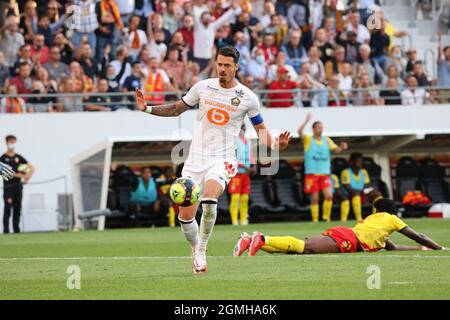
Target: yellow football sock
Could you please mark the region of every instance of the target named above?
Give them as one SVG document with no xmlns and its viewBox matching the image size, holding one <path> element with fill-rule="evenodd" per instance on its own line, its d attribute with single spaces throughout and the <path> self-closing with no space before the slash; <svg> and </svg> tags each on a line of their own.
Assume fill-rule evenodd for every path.
<svg viewBox="0 0 450 320">
<path fill-rule="evenodd" d="M 266 246 L 269 246 L 273 248 L 279 252 L 293 253 L 297 253 L 299 254 L 303 253 L 305 245 L 305 242 L 294 237 L 290 236 L 278 237 L 266 236 L 265 238 L 265 242 Z"/>
<path fill-rule="evenodd" d="M 354 196 L 352 199 L 352 206 L 355 217 L 357 221 L 361 221 L 362 219 L 362 211 L 361 202 L 361 198 L 358 194 L 358 196 Z"/>
<path fill-rule="evenodd" d="M 324 200 L 323 204 L 323 208 L 322 219 L 329 222 L 331 220 L 332 204 L 333 204 L 332 200 Z"/>
<path fill-rule="evenodd" d="M 242 194 L 240 197 L 240 209 L 239 207 L 240 215 L 240 219 L 241 225 L 245 225 L 248 224 L 248 211 L 249 195 L 247 194 Z"/>
<path fill-rule="evenodd" d="M 319 205 L 317 204 L 311 204 L 310 207 L 312 219 L 313 222 L 318 222 L 319 220 Z"/>
<path fill-rule="evenodd" d="M 176 216 L 174 208 L 171 206 L 170 205 L 169 212 L 169 226 L 171 227 L 175 227 L 175 216 Z"/>
<path fill-rule="evenodd" d="M 231 221 L 232 225 L 238 225 L 238 215 L 239 205 L 240 195 L 238 194 L 232 194 L 231 196 L 230 207 L 230 211 Z"/>
<path fill-rule="evenodd" d="M 350 210 L 350 201 L 348 200 L 343 200 L 340 205 L 341 221 L 347 221 Z"/>
</svg>

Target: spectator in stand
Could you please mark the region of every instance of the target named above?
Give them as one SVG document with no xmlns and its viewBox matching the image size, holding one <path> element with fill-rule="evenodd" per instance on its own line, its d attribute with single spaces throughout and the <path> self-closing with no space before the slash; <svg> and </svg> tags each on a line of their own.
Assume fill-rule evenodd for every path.
<svg viewBox="0 0 450 320">
<path fill-rule="evenodd" d="M 84 72 L 79 62 L 75 60 L 70 63 L 69 68 L 69 77 L 75 79 L 75 91 L 72 91 L 71 82 L 67 85 L 69 92 L 76 92 L 85 93 L 92 92 L 94 88 L 94 86 L 93 79 L 84 74 Z M 64 81 L 63 86 L 64 88 L 65 83 Z"/>
<path fill-rule="evenodd" d="M 163 104 L 166 98 L 163 92 L 177 92 L 170 82 L 170 79 L 165 71 L 159 68 L 158 62 L 156 58 L 151 58 L 148 68 L 148 73 L 145 77 L 144 84 L 142 85 L 147 103 L 154 105 Z"/>
<path fill-rule="evenodd" d="M 152 12 L 148 17 L 147 20 L 147 35 L 150 41 L 150 33 L 153 33 L 155 37 L 154 36 L 155 41 L 162 41 L 167 47 L 170 43 L 171 35 L 170 31 L 165 28 L 164 27 L 164 20 L 162 14 L 156 12 Z"/>
<path fill-rule="evenodd" d="M 167 50 L 167 46 L 165 42 L 165 31 L 161 28 L 159 28 L 160 23 L 159 20 L 160 15 L 152 14 L 148 17 L 157 17 L 150 19 L 151 23 L 147 28 L 147 34 L 149 43 L 148 47 L 150 51 L 150 56 L 156 58 L 158 63 L 162 62 L 166 56 Z"/>
<path fill-rule="evenodd" d="M 116 78 L 119 82 L 120 86 L 122 86 L 125 80 L 131 73 L 131 69 L 132 69 L 131 65 L 129 61 L 130 59 L 128 53 L 128 48 L 124 46 L 119 46 L 116 49 L 115 57 L 116 55 L 116 60 L 110 62 L 110 63 L 114 68 L 115 72 L 112 77 Z"/>
<path fill-rule="evenodd" d="M 112 111 L 111 106 L 111 97 L 105 94 L 109 92 L 108 80 L 104 78 L 100 78 L 98 82 L 97 88 L 96 92 L 100 95 L 91 95 L 88 100 L 85 106 L 85 111 Z"/>
<path fill-rule="evenodd" d="M 17 97 L 18 92 L 18 88 L 15 84 L 10 84 L 8 87 L 7 91 L 7 95 L 1 98 L 0 105 L 0 113 L 21 113 L 26 112 L 26 104 L 23 98 Z"/>
<path fill-rule="evenodd" d="M 97 44 L 96 31 L 99 26 L 96 11 L 90 0 L 73 0 L 73 5 L 79 9 L 73 10 L 72 21 L 72 26 L 73 34 L 71 38 L 72 43 L 74 48 L 78 48 L 82 42 L 88 42 L 92 48 L 97 48 Z M 62 52 L 61 44 L 57 46 L 59 46 Z"/>
<path fill-rule="evenodd" d="M 0 51 L 0 94 L 3 94 L 6 90 L 7 85 L 9 81 L 10 75 L 9 68 L 5 65 L 4 60 L 4 56 L 2 51 Z"/>
<path fill-rule="evenodd" d="M 151 54 L 149 48 L 147 47 L 143 47 L 139 55 L 139 58 L 138 60 L 141 64 L 142 70 L 146 75 L 148 72 L 148 66 L 150 62 L 151 58 Z M 158 58 L 156 58 L 157 60 L 158 62 Z"/>
<path fill-rule="evenodd" d="M 142 70 L 142 66 L 140 62 L 136 61 L 132 63 L 132 71 L 131 75 L 126 78 L 122 86 L 121 92 L 134 92 L 136 88 L 141 88 L 141 83 L 145 80 L 145 76 Z M 128 97 L 129 101 L 134 101 L 134 94 Z"/>
<path fill-rule="evenodd" d="M 58 22 L 60 19 L 60 9 L 61 11 L 63 10 L 61 4 L 56 0 L 50 0 L 47 5 L 47 11 L 50 24 L 52 24 Z"/>
<path fill-rule="evenodd" d="M 74 95 L 82 92 L 77 90 L 77 83 L 78 79 L 70 76 L 66 78 L 62 84 L 60 92 L 65 94 L 58 97 L 58 103 L 57 101 L 56 111 L 61 112 L 80 112 L 84 111 L 82 97 L 79 95 Z"/>
<path fill-rule="evenodd" d="M 19 31 L 24 37 L 26 42 L 31 43 L 33 39 L 34 33 L 33 28 L 36 28 L 37 24 L 37 9 L 36 11 L 37 6 L 36 2 L 31 0 L 26 2 L 23 13 L 20 18 Z"/>
<path fill-rule="evenodd" d="M 103 52 L 106 45 L 110 45 L 111 49 L 111 52 L 115 53 L 115 44 L 114 35 L 116 27 L 120 30 L 124 28 L 118 8 L 114 0 L 100 0 L 96 5 L 95 9 L 99 26 L 96 32 L 97 41 L 96 54 L 96 60 L 99 61 L 103 58 Z M 112 60 L 114 57 L 108 57 Z"/>
<path fill-rule="evenodd" d="M 350 97 L 352 94 L 352 87 L 353 83 L 352 72 L 352 66 L 349 62 L 345 62 L 342 66 L 338 75 L 339 81 L 339 88 L 343 93 L 346 97 Z"/>
<path fill-rule="evenodd" d="M 5 63 L 6 67 L 11 68 L 13 67 L 16 61 L 19 50 L 24 44 L 24 38 L 22 34 L 18 30 L 18 22 L 16 16 L 9 16 L 6 20 L 5 24 L 0 30 L 0 51 L 2 51 L 4 55 Z"/>
<path fill-rule="evenodd" d="M 31 67 L 28 63 L 24 62 L 21 62 L 19 66 L 19 70 L 17 76 L 13 77 L 10 81 L 10 84 L 14 85 L 17 87 L 19 95 L 20 94 L 27 94 L 31 93 L 32 84 L 31 71 Z"/>
<path fill-rule="evenodd" d="M 402 79 L 406 79 L 407 74 L 406 71 L 406 62 L 404 58 L 402 56 L 402 52 L 401 47 L 396 45 L 392 47 L 390 54 L 390 56 L 386 62 L 385 67 L 386 72 L 387 74 L 387 70 L 391 65 L 395 65 L 397 72 Z"/>
<path fill-rule="evenodd" d="M 379 99 L 379 95 L 378 91 L 374 88 L 372 83 L 370 80 L 369 74 L 367 73 L 362 73 L 359 77 L 357 81 L 357 87 L 358 91 L 353 94 L 353 105 L 358 106 L 370 106 L 382 104 Z"/>
<path fill-rule="evenodd" d="M 176 1 L 174 0 L 169 0 L 163 14 L 163 25 L 165 29 L 166 29 L 172 34 L 180 27 L 181 17 L 181 12 Z"/>
<path fill-rule="evenodd" d="M 389 78 L 387 82 L 386 89 L 381 90 L 380 95 L 381 100 L 383 105 L 401 105 L 402 103 L 401 93 L 398 90 L 398 83 L 396 78 Z"/>
<path fill-rule="evenodd" d="M 302 31 L 299 29 L 291 29 L 290 32 L 289 41 L 286 45 L 282 46 L 281 50 L 286 54 L 286 64 L 293 66 L 296 72 L 300 72 L 301 64 L 307 60 L 307 53 L 305 49 L 301 44 Z"/>
<path fill-rule="evenodd" d="M 364 44 L 369 44 L 370 40 L 370 34 L 367 28 L 362 24 L 361 23 L 361 18 L 360 14 L 357 9 L 352 9 L 349 14 L 348 17 L 348 21 L 345 23 L 347 24 L 346 31 L 352 31 L 356 33 L 357 39 L 358 42 Z"/>
<path fill-rule="evenodd" d="M 274 36 L 274 43 L 277 48 L 279 47 L 284 39 L 285 35 L 286 35 L 283 28 L 281 28 L 281 17 L 280 17 L 276 15 L 272 15 L 270 24 L 263 31 L 267 34 L 273 34 Z"/>
<path fill-rule="evenodd" d="M 45 96 L 46 92 L 44 85 L 39 81 L 33 81 L 32 86 L 32 93 L 35 94 L 40 94 L 40 96 L 34 96 L 29 98 L 28 101 L 27 108 L 27 112 L 51 112 L 53 111 L 53 107 L 52 102 L 50 98 Z"/>
<path fill-rule="evenodd" d="M 179 61 L 178 57 L 179 53 L 178 48 L 174 46 L 169 48 L 167 59 L 161 66 L 162 69 L 166 71 L 169 76 L 173 78 L 175 84 L 175 88 L 184 89 L 184 74 L 186 69 L 187 63 L 187 59 L 185 59 L 185 63 Z"/>
<path fill-rule="evenodd" d="M 250 48 L 245 45 L 245 37 L 243 32 L 237 31 L 234 36 L 234 47 L 238 50 L 240 54 L 239 63 L 239 67 L 238 76 L 240 75 L 244 76 L 247 75 L 247 69 L 249 62 L 251 59 L 251 54 L 249 49 Z"/>
<path fill-rule="evenodd" d="M 228 5 L 225 0 L 216 0 L 211 10 L 212 16 L 215 18 L 213 19 L 218 19 L 221 15 L 225 13 L 228 8 Z"/>
<path fill-rule="evenodd" d="M 338 10 L 338 0 L 329 0 L 326 5 L 324 9 L 324 27 L 329 33 L 330 31 L 333 38 L 337 35 L 335 34 L 343 31 L 344 25 L 343 12 L 340 10 Z"/>
<path fill-rule="evenodd" d="M 364 65 L 365 68 L 368 74 L 370 82 L 375 84 L 379 84 L 382 83 L 383 79 L 385 76 L 383 71 L 379 65 L 373 60 L 370 57 L 371 50 L 369 46 L 370 45 L 364 44 L 360 46 L 359 51 L 360 58 L 359 63 Z M 354 67 L 355 69 L 355 64 Z"/>
<path fill-rule="evenodd" d="M 253 56 L 254 58 L 249 62 L 247 72 L 248 70 L 248 74 L 254 78 L 254 84 L 256 88 L 263 88 L 267 82 L 269 75 L 269 69 L 265 59 L 264 52 L 261 48 L 257 48 Z"/>
<path fill-rule="evenodd" d="M 313 33 L 315 33 L 323 24 L 323 20 L 324 16 L 323 13 L 325 5 L 325 3 L 329 1 L 327 0 L 309 0 L 308 6 L 309 4 L 311 18 L 312 28 Z"/>
<path fill-rule="evenodd" d="M 280 51 L 277 56 L 276 61 L 276 63 L 272 64 L 270 67 L 270 78 L 272 81 L 276 79 L 279 68 L 281 67 L 285 68 L 288 72 L 289 80 L 293 81 L 297 81 L 298 75 L 297 73 L 292 66 L 286 64 L 286 55 L 284 52 Z"/>
<path fill-rule="evenodd" d="M 82 44 L 81 45 L 77 53 L 76 58 L 83 70 L 84 74 L 91 78 L 91 79 L 95 79 L 100 73 L 100 67 L 98 62 L 99 61 L 94 58 L 94 54 L 91 47 L 89 43 L 86 42 Z"/>
<path fill-rule="evenodd" d="M 341 107 L 348 106 L 350 103 L 347 95 L 340 88 L 340 80 L 338 75 L 336 74 L 332 74 L 329 79 L 327 89 L 328 87 L 328 107 Z"/>
<path fill-rule="evenodd" d="M 311 67 L 311 72 L 314 79 L 319 82 L 323 83 L 325 80 L 325 69 L 323 64 L 321 60 L 320 59 L 320 52 L 318 48 L 312 45 L 308 51 L 308 61 Z"/>
<path fill-rule="evenodd" d="M 244 33 L 245 43 L 246 47 L 252 48 L 260 42 L 259 34 L 263 32 L 263 28 L 256 17 L 251 16 L 249 12 L 242 12 L 238 17 L 236 23 L 232 25 L 232 32 L 235 33 L 239 31 Z"/>
<path fill-rule="evenodd" d="M 276 56 L 278 52 L 278 48 L 275 44 L 275 38 L 274 34 L 264 33 L 263 35 L 263 39 L 262 43 L 253 48 L 254 53 L 257 49 L 261 49 L 263 52 L 266 63 L 270 64 L 274 61 Z"/>
<path fill-rule="evenodd" d="M 294 104 L 293 98 L 295 93 L 294 91 L 298 85 L 296 82 L 289 79 L 289 71 L 285 67 L 281 66 L 277 70 L 277 80 L 273 81 L 269 86 L 268 90 L 276 91 L 285 90 L 285 92 L 270 92 L 267 94 L 266 107 L 271 108 L 277 108 L 292 107 Z"/>
<path fill-rule="evenodd" d="M 414 63 L 418 61 L 417 56 L 417 50 L 415 49 L 409 49 L 407 52 L 407 58 L 406 73 L 409 73 L 413 71 L 413 67 Z"/>
<path fill-rule="evenodd" d="M 325 63 L 325 71 L 326 79 L 330 79 L 328 78 L 333 74 L 341 73 L 342 67 L 346 62 L 345 57 L 345 48 L 341 46 L 336 46 L 334 50 L 334 57 L 330 60 Z"/>
<path fill-rule="evenodd" d="M 380 29 L 376 29 L 371 35 L 369 44 L 371 48 L 371 57 L 377 64 L 384 70 L 387 59 L 387 55 L 390 45 L 390 37 L 386 34 L 384 20 L 382 20 Z"/>
<path fill-rule="evenodd" d="M 357 41 L 357 36 L 355 32 L 353 31 L 348 31 L 346 35 L 346 39 L 342 39 L 343 33 L 336 39 L 336 42 L 343 46 L 345 50 L 345 60 L 351 63 L 354 63 L 360 60 L 359 50 L 361 45 L 361 43 Z"/>
<path fill-rule="evenodd" d="M 226 23 L 217 29 L 215 38 L 214 42 L 214 46 L 218 49 L 225 46 L 232 46 L 233 44 L 233 38 L 230 31 L 231 31 L 229 24 Z"/>
<path fill-rule="evenodd" d="M 187 14 L 183 17 L 182 21 L 182 25 L 180 29 L 177 31 L 182 33 L 184 42 L 189 46 L 190 50 L 194 50 L 194 19 L 191 15 Z"/>
<path fill-rule="evenodd" d="M 424 73 L 423 69 L 423 65 L 422 61 L 416 61 L 413 66 L 412 74 L 416 77 L 418 84 L 419 87 L 426 87 L 431 86 L 431 81 L 428 76 Z"/>
<path fill-rule="evenodd" d="M 35 65 L 35 64 L 32 58 L 31 51 L 31 46 L 28 44 L 24 44 L 24 45 L 20 47 L 19 52 L 18 58 L 13 66 L 10 70 L 11 75 L 14 76 L 18 74 L 19 70 L 19 65 L 22 63 L 26 63 L 30 65 L 31 69 L 31 73 L 33 73 L 33 69 Z"/>
<path fill-rule="evenodd" d="M 33 39 L 33 44 L 31 48 L 31 54 L 32 60 L 36 63 L 43 65 L 48 62 L 49 58 L 50 58 L 49 49 L 45 44 L 45 40 L 44 35 L 40 34 L 36 34 Z"/>
<path fill-rule="evenodd" d="M 264 4 L 264 15 L 261 17 L 260 22 L 263 28 L 265 29 L 271 22 L 271 17 L 276 14 L 274 3 L 271 1 L 265 1 Z"/>
<path fill-rule="evenodd" d="M 334 47 L 332 46 L 327 38 L 327 34 L 324 28 L 318 28 L 315 34 L 315 39 L 313 45 L 315 46 L 320 50 L 321 54 L 321 60 L 325 66 L 327 62 L 332 60 L 333 58 Z M 345 57 L 345 48 L 344 50 L 344 59 Z"/>
<path fill-rule="evenodd" d="M 56 81 L 50 79 L 47 70 L 43 67 L 41 66 L 37 68 L 36 76 L 36 80 L 41 82 L 44 87 L 43 93 L 47 94 L 57 94 L 58 84 Z M 54 106 L 57 102 L 56 97 L 48 97 L 48 99 Z"/>
<path fill-rule="evenodd" d="M 442 34 L 439 32 L 438 50 L 437 67 L 438 65 L 437 76 L 437 87 L 443 87 L 450 88 L 450 46 L 442 47 Z M 450 89 L 445 89 L 443 90 L 439 90 L 440 102 L 442 103 L 446 103 L 450 102 Z"/>
<path fill-rule="evenodd" d="M 140 51 L 148 42 L 147 36 L 145 31 L 140 29 L 139 28 L 141 20 L 140 16 L 134 14 L 129 21 L 129 28 L 124 28 L 124 30 L 126 45 L 128 46 L 130 55 L 133 60 L 137 59 Z"/>
<path fill-rule="evenodd" d="M 72 61 L 73 51 L 74 45 L 68 39 L 64 37 L 63 33 L 56 33 L 55 37 L 54 38 L 54 46 L 58 48 L 60 53 L 61 59 L 61 61 L 67 65 Z M 90 46 L 92 47 L 90 48 L 96 48 L 94 47 Z M 73 42 L 73 38 L 72 36 L 72 40 Z"/>
<path fill-rule="evenodd" d="M 174 47 L 178 50 L 179 56 L 178 54 L 178 59 L 180 62 L 187 63 L 193 60 L 193 55 L 192 51 L 188 45 L 184 42 L 183 35 L 182 33 L 177 31 L 173 35 L 171 41 L 170 46 Z"/>
<path fill-rule="evenodd" d="M 212 51 L 214 42 L 215 32 L 219 27 L 228 22 L 235 16 L 240 14 L 242 10 L 239 6 L 239 0 L 233 0 L 231 8 L 218 19 L 212 23 L 212 17 L 211 13 L 206 11 L 201 14 L 200 19 L 195 22 L 194 27 L 194 61 L 198 63 L 201 70 L 205 69 L 209 63 L 212 56 Z M 193 18 L 197 19 L 195 14 Z"/>
<path fill-rule="evenodd" d="M 311 67 L 310 63 L 306 62 L 302 64 L 300 73 L 298 79 L 300 89 L 302 89 L 300 99 L 297 101 L 300 102 L 302 107 L 310 107 L 327 106 L 326 93 L 325 88 L 323 84 L 315 80 L 312 76 Z"/>
<path fill-rule="evenodd" d="M 53 35 L 57 30 L 62 28 L 64 24 L 65 20 L 65 15 L 61 15 L 63 16 L 55 23 L 51 24 L 49 16 L 47 12 L 43 12 L 39 14 L 39 15 L 37 27 L 36 34 L 32 35 L 40 34 L 44 35 L 45 45 L 49 47 L 53 46 Z"/>
<path fill-rule="evenodd" d="M 383 81 L 382 82 L 382 87 L 386 87 L 387 85 L 388 80 L 392 78 L 396 79 L 396 83 L 398 86 L 403 88 L 405 85 L 405 83 L 400 76 L 397 69 L 396 65 L 391 64 L 387 69 L 387 71 L 386 73 L 387 77 L 384 77 Z"/>
<path fill-rule="evenodd" d="M 48 73 L 51 80 L 58 81 L 58 82 L 62 79 L 68 76 L 69 72 L 68 66 L 63 62 L 61 62 L 61 58 L 60 49 L 55 46 L 50 49 L 50 58 L 49 60 L 44 66 Z"/>
<path fill-rule="evenodd" d="M 287 18 L 288 24 L 290 28 L 298 29 L 302 29 L 302 44 L 307 50 L 312 44 L 312 26 L 309 22 L 310 20 L 310 11 L 309 6 L 305 4 L 302 0 L 294 0 L 292 4 L 288 7 Z"/>
<path fill-rule="evenodd" d="M 407 88 L 402 91 L 401 95 L 402 105 L 408 105 L 406 106 L 417 105 L 421 105 L 425 104 L 428 97 L 428 95 L 425 89 L 418 87 L 418 81 L 416 77 L 412 74 L 407 77 Z"/>
</svg>

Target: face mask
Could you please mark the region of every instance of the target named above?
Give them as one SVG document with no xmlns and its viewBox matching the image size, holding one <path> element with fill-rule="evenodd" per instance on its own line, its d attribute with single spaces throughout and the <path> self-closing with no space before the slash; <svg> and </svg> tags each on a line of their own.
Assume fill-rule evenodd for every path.
<svg viewBox="0 0 450 320">
<path fill-rule="evenodd" d="M 259 64 L 263 64 L 265 63 L 265 59 L 264 56 L 260 55 L 261 56 L 257 56 L 256 59 L 257 63 Z"/>
<path fill-rule="evenodd" d="M 7 146 L 8 150 L 13 151 L 15 150 L 15 144 L 13 143 L 9 143 L 11 144 L 7 144 Z"/>
<path fill-rule="evenodd" d="M 393 58 L 397 59 L 401 58 L 401 54 L 399 53 L 395 53 L 394 55 L 393 53 Z"/>
<path fill-rule="evenodd" d="M 162 43 L 162 41 L 161 40 L 157 40 L 155 41 L 158 45 Z"/>
</svg>

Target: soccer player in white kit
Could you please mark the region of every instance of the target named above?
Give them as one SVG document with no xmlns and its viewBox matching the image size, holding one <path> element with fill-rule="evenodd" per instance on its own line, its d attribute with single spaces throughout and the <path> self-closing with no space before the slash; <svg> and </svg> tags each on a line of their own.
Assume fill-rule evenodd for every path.
<svg viewBox="0 0 450 320">
<path fill-rule="evenodd" d="M 217 215 L 217 200 L 224 190 L 229 180 L 237 173 L 236 144 L 240 129 L 246 115 L 248 115 L 261 141 L 272 149 L 285 150 L 291 137 L 288 131 L 282 133 L 274 140 L 266 127 L 260 112 L 260 104 L 256 95 L 248 88 L 235 80 L 235 75 L 238 69 L 239 53 L 234 47 L 228 46 L 219 49 L 216 56 L 218 78 L 207 79 L 196 83 L 178 102 L 156 106 L 147 106 L 141 89 L 136 89 L 136 104 L 140 110 L 149 114 L 166 117 L 175 117 L 199 103 L 199 108 L 189 154 L 182 172 L 182 176 L 193 178 L 202 190 L 201 203 L 203 211 L 199 228 L 195 218 L 199 203 L 186 207 L 181 207 L 178 218 L 180 222 L 182 231 L 192 248 L 193 266 L 193 273 L 202 273 L 207 271 L 206 251 L 207 246 Z"/>
</svg>

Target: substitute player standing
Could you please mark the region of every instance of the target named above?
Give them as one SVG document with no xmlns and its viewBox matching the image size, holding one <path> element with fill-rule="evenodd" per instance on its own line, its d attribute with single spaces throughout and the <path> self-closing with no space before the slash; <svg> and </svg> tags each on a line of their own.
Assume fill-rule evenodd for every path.
<svg viewBox="0 0 450 320">
<path fill-rule="evenodd" d="M 307 117 L 298 130 L 299 135 L 303 141 L 304 148 L 305 168 L 305 172 L 304 189 L 305 193 L 310 194 L 311 206 L 311 214 L 313 222 L 318 222 L 319 218 L 319 192 L 322 191 L 324 196 L 322 219 L 326 221 L 330 221 L 331 215 L 333 194 L 330 180 L 331 166 L 331 151 L 339 153 L 347 149 L 347 145 L 344 141 L 338 146 L 328 137 L 322 135 L 323 131 L 323 124 L 319 121 L 314 122 L 312 126 L 313 132 L 312 136 L 304 134 L 304 129 L 311 118 L 311 113 L 308 113 Z"/>
<path fill-rule="evenodd" d="M 183 168 L 182 177 L 192 177 L 200 186 L 202 190 L 201 204 L 203 211 L 199 228 L 195 218 L 199 204 L 180 208 L 179 217 L 182 231 L 192 248 L 194 273 L 201 273 L 207 270 L 206 252 L 207 246 L 217 215 L 217 200 L 223 192 L 228 181 L 237 173 L 236 148 L 236 140 L 246 115 L 248 115 L 262 142 L 273 149 L 283 150 L 287 148 L 290 138 L 290 132 L 283 132 L 277 139 L 273 139 L 266 127 L 260 112 L 260 104 L 256 95 L 249 89 L 235 80 L 235 76 L 239 67 L 238 63 L 240 54 L 234 47 L 226 46 L 218 50 L 216 60 L 218 78 L 213 78 L 200 81 L 193 86 L 182 99 L 174 103 L 158 106 L 146 106 L 142 91 L 136 88 L 136 102 L 139 110 L 154 115 L 166 117 L 174 117 L 181 114 L 193 106 L 199 104 L 196 123 L 188 157 Z"/>
</svg>

